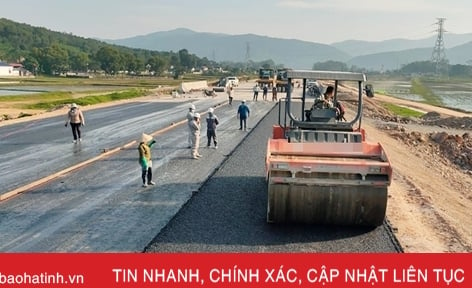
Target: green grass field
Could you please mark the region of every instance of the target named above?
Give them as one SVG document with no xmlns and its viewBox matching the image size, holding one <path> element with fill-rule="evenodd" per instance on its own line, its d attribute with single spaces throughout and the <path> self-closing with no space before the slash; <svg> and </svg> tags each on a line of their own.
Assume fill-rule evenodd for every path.
<svg viewBox="0 0 472 288">
<path fill-rule="evenodd" d="M 401 106 L 389 103 L 384 103 L 383 106 L 388 110 L 394 114 L 401 117 L 414 117 L 418 118 L 424 115 L 424 113 L 414 110 Z"/>
<path fill-rule="evenodd" d="M 73 98 L 70 94 L 67 98 L 67 95 L 58 99 L 51 99 L 47 97 L 49 101 L 45 101 L 44 98 L 33 104 L 24 105 L 26 109 L 38 109 L 45 110 L 53 108 L 61 105 L 75 103 L 81 106 L 93 105 L 94 104 L 109 102 L 118 100 L 129 99 L 144 96 L 149 92 L 144 89 L 130 89 L 132 90 L 121 91 L 108 93 L 97 95 L 91 95 L 78 98 Z"/>
<path fill-rule="evenodd" d="M 0 97 L 0 102 L 5 107 L 9 106 L 21 109 L 47 110 L 61 105 L 73 103 L 83 106 L 114 101 L 118 100 L 135 98 L 149 95 L 151 89 L 167 87 L 164 91 L 170 94 L 172 90 L 177 88 L 181 82 L 206 80 L 210 85 L 219 80 L 215 77 L 203 77 L 200 75 L 189 75 L 179 79 L 161 77 L 124 77 L 120 76 L 112 77 L 80 78 L 52 77 L 18 78 L 13 79 L 9 78 L 0 78 L 0 82 L 18 82 L 7 86 L 17 86 L 60 87 L 60 91 L 48 92 L 43 92 L 35 94 L 31 94 L 7 96 Z M 80 87 L 84 91 L 79 91 L 76 87 Z"/>
</svg>

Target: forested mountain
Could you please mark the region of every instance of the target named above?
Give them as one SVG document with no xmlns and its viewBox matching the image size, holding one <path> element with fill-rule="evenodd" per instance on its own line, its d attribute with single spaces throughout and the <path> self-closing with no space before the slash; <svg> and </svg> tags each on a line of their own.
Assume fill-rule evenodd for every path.
<svg viewBox="0 0 472 288">
<path fill-rule="evenodd" d="M 452 48 L 447 50 L 446 52 L 448 53 L 446 56 L 452 64 L 453 63 L 461 63 L 465 58 L 466 60 L 464 64 L 472 65 L 472 41 L 469 42 Z"/>
<path fill-rule="evenodd" d="M 398 69 L 406 64 L 417 61 L 423 61 L 431 58 L 431 53 L 436 41 L 435 36 L 417 40 L 401 39 L 394 39 L 376 42 L 366 41 L 349 40 L 328 45 L 292 39 L 282 39 L 250 34 L 240 35 L 232 35 L 217 33 L 209 33 L 197 32 L 187 29 L 180 28 L 174 30 L 154 33 L 118 40 L 107 40 L 107 42 L 138 48 L 174 51 L 184 47 L 197 55 L 220 61 L 232 61 L 243 62 L 248 58 L 255 61 L 271 59 L 276 63 L 282 64 L 286 67 L 306 69 L 312 68 L 315 63 L 330 61 L 339 61 L 360 68 L 379 71 L 393 70 Z M 472 41 L 472 33 L 464 34 L 456 34 L 446 33 L 444 39 L 447 56 L 451 64 L 466 64 L 472 57 L 466 53 L 467 49 L 461 49 L 460 47 Z"/>
<path fill-rule="evenodd" d="M 320 62 L 330 60 L 345 61 L 349 60 L 351 56 L 329 45 L 292 39 L 283 39 L 251 34 L 237 35 L 232 35 L 216 33 L 206 33 L 196 32 L 188 29 L 181 28 L 170 31 L 158 32 L 146 35 L 133 37 L 119 40 L 105 40 L 108 42 L 120 45 L 136 48 L 150 49 L 164 51 L 176 51 L 184 47 L 190 52 L 203 57 L 218 61 L 246 62 L 247 58 L 254 61 L 261 61 L 269 59 L 273 60 L 277 64 L 281 64 L 286 67 L 302 69 L 310 69 L 315 62 Z"/>
<path fill-rule="evenodd" d="M 381 41 L 371 41 L 349 40 L 333 43 L 331 45 L 349 54 L 353 57 L 386 52 L 395 52 L 420 48 L 431 48 L 435 45 L 437 36 L 436 35 L 427 38 L 414 40 L 410 39 L 392 39 Z M 443 42 L 446 49 L 449 49 L 466 43 L 472 41 L 472 33 L 462 34 L 444 33 Z"/>
<path fill-rule="evenodd" d="M 145 70 L 150 71 L 158 75 L 172 66 L 177 75 L 190 68 L 209 64 L 209 59 L 202 59 L 190 53 L 184 48 L 176 52 L 159 52 L 113 45 L 102 41 L 75 36 L 70 34 L 51 31 L 47 29 L 28 25 L 1 18 L 0 23 L 0 60 L 11 62 L 21 62 L 25 68 L 34 73 L 46 74 L 50 75 L 69 72 L 103 71 L 109 74 L 114 74 L 120 71 L 136 72 Z"/>
<path fill-rule="evenodd" d="M 432 59 L 433 47 L 428 48 L 421 48 L 390 52 L 377 53 L 354 57 L 348 61 L 348 65 L 353 65 L 357 67 L 362 67 L 367 69 L 376 71 L 397 70 L 408 63 L 426 61 Z M 472 65 L 472 40 L 470 42 L 445 50 L 446 58 L 450 65 Z"/>
<path fill-rule="evenodd" d="M 357 67 L 361 67 L 365 68 L 369 70 L 377 71 L 398 70 L 404 65 L 412 62 L 429 60 L 431 58 L 433 47 L 429 48 L 422 48 L 391 52 L 387 52 L 358 56 L 351 59 L 348 62 L 349 65 L 353 65 Z"/>
</svg>

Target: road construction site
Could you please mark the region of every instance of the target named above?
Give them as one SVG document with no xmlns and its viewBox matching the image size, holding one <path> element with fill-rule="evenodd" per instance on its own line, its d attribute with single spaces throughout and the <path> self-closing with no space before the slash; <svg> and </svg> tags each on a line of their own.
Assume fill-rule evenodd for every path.
<svg viewBox="0 0 472 288">
<path fill-rule="evenodd" d="M 267 189 L 264 168 L 264 160 L 268 140 L 271 136 L 272 126 L 277 123 L 277 102 L 267 101 L 252 102 L 251 82 L 237 86 L 233 106 L 228 105 L 225 92 L 215 97 L 205 97 L 201 95 L 188 95 L 185 99 L 139 101 L 86 111 L 87 126 L 83 128 L 85 141 L 73 145 L 69 129 L 63 127 L 65 117 L 61 116 L 14 124 L 0 127 L 0 175 L 4 200 L 0 202 L 0 251 L 7 252 L 230 252 L 276 252 L 280 251 L 329 252 L 402 252 L 387 220 L 378 228 L 311 225 L 273 225 L 266 222 Z M 218 149 L 206 149 L 205 123 L 202 126 L 200 160 L 192 160 L 187 145 L 187 129 L 184 117 L 191 102 L 204 117 L 208 107 L 214 107 L 221 124 L 218 128 Z M 157 142 L 153 152 L 155 186 L 141 187 L 136 141 L 143 132 L 153 135 Z M 248 131 L 240 131 L 236 113 L 237 107 L 242 99 L 247 99 L 251 112 Z"/>
</svg>

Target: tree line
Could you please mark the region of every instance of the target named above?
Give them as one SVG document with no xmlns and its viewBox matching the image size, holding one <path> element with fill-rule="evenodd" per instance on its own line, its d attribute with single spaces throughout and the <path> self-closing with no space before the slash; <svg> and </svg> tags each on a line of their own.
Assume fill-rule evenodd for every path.
<svg viewBox="0 0 472 288">
<path fill-rule="evenodd" d="M 119 73 L 138 73 L 147 72 L 159 76 L 165 71 L 172 71 L 175 77 L 195 67 L 207 66 L 211 67 L 217 64 L 205 58 L 200 58 L 184 49 L 174 52 L 163 52 L 135 49 L 114 45 L 92 39 L 75 36 L 70 34 L 51 31 L 47 29 L 18 23 L 2 18 L 0 22 L 0 60 L 21 63 L 25 68 L 35 74 L 54 75 L 70 72 L 94 72 L 101 71 L 111 75 Z"/>
<path fill-rule="evenodd" d="M 219 63 L 208 59 L 205 57 L 201 58 L 191 53 L 186 49 L 182 49 L 176 52 L 163 52 L 131 48 L 110 44 L 93 39 L 80 37 L 70 34 L 52 31 L 45 28 L 28 25 L 1 18 L 0 23 L 0 61 L 17 62 L 22 64 L 24 68 L 36 75 L 55 75 L 73 72 L 77 73 L 96 72 L 103 72 L 109 75 L 114 75 L 124 73 L 134 75 L 142 74 L 160 76 L 166 72 L 177 78 L 185 73 L 191 72 L 193 68 L 208 67 L 206 74 L 211 76 L 220 75 L 225 73 L 237 75 L 242 74 L 250 74 L 259 69 L 262 65 L 275 67 L 275 63 L 271 60 L 265 60 L 260 62 L 250 61 L 246 63 L 237 63 L 225 61 Z"/>
</svg>

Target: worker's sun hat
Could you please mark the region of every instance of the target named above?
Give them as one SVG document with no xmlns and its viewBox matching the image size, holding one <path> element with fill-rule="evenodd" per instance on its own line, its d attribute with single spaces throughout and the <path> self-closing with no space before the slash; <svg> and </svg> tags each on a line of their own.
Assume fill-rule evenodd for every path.
<svg viewBox="0 0 472 288">
<path fill-rule="evenodd" d="M 145 133 L 142 133 L 141 138 L 141 142 L 147 143 L 153 139 L 153 137 L 152 136 Z"/>
</svg>

